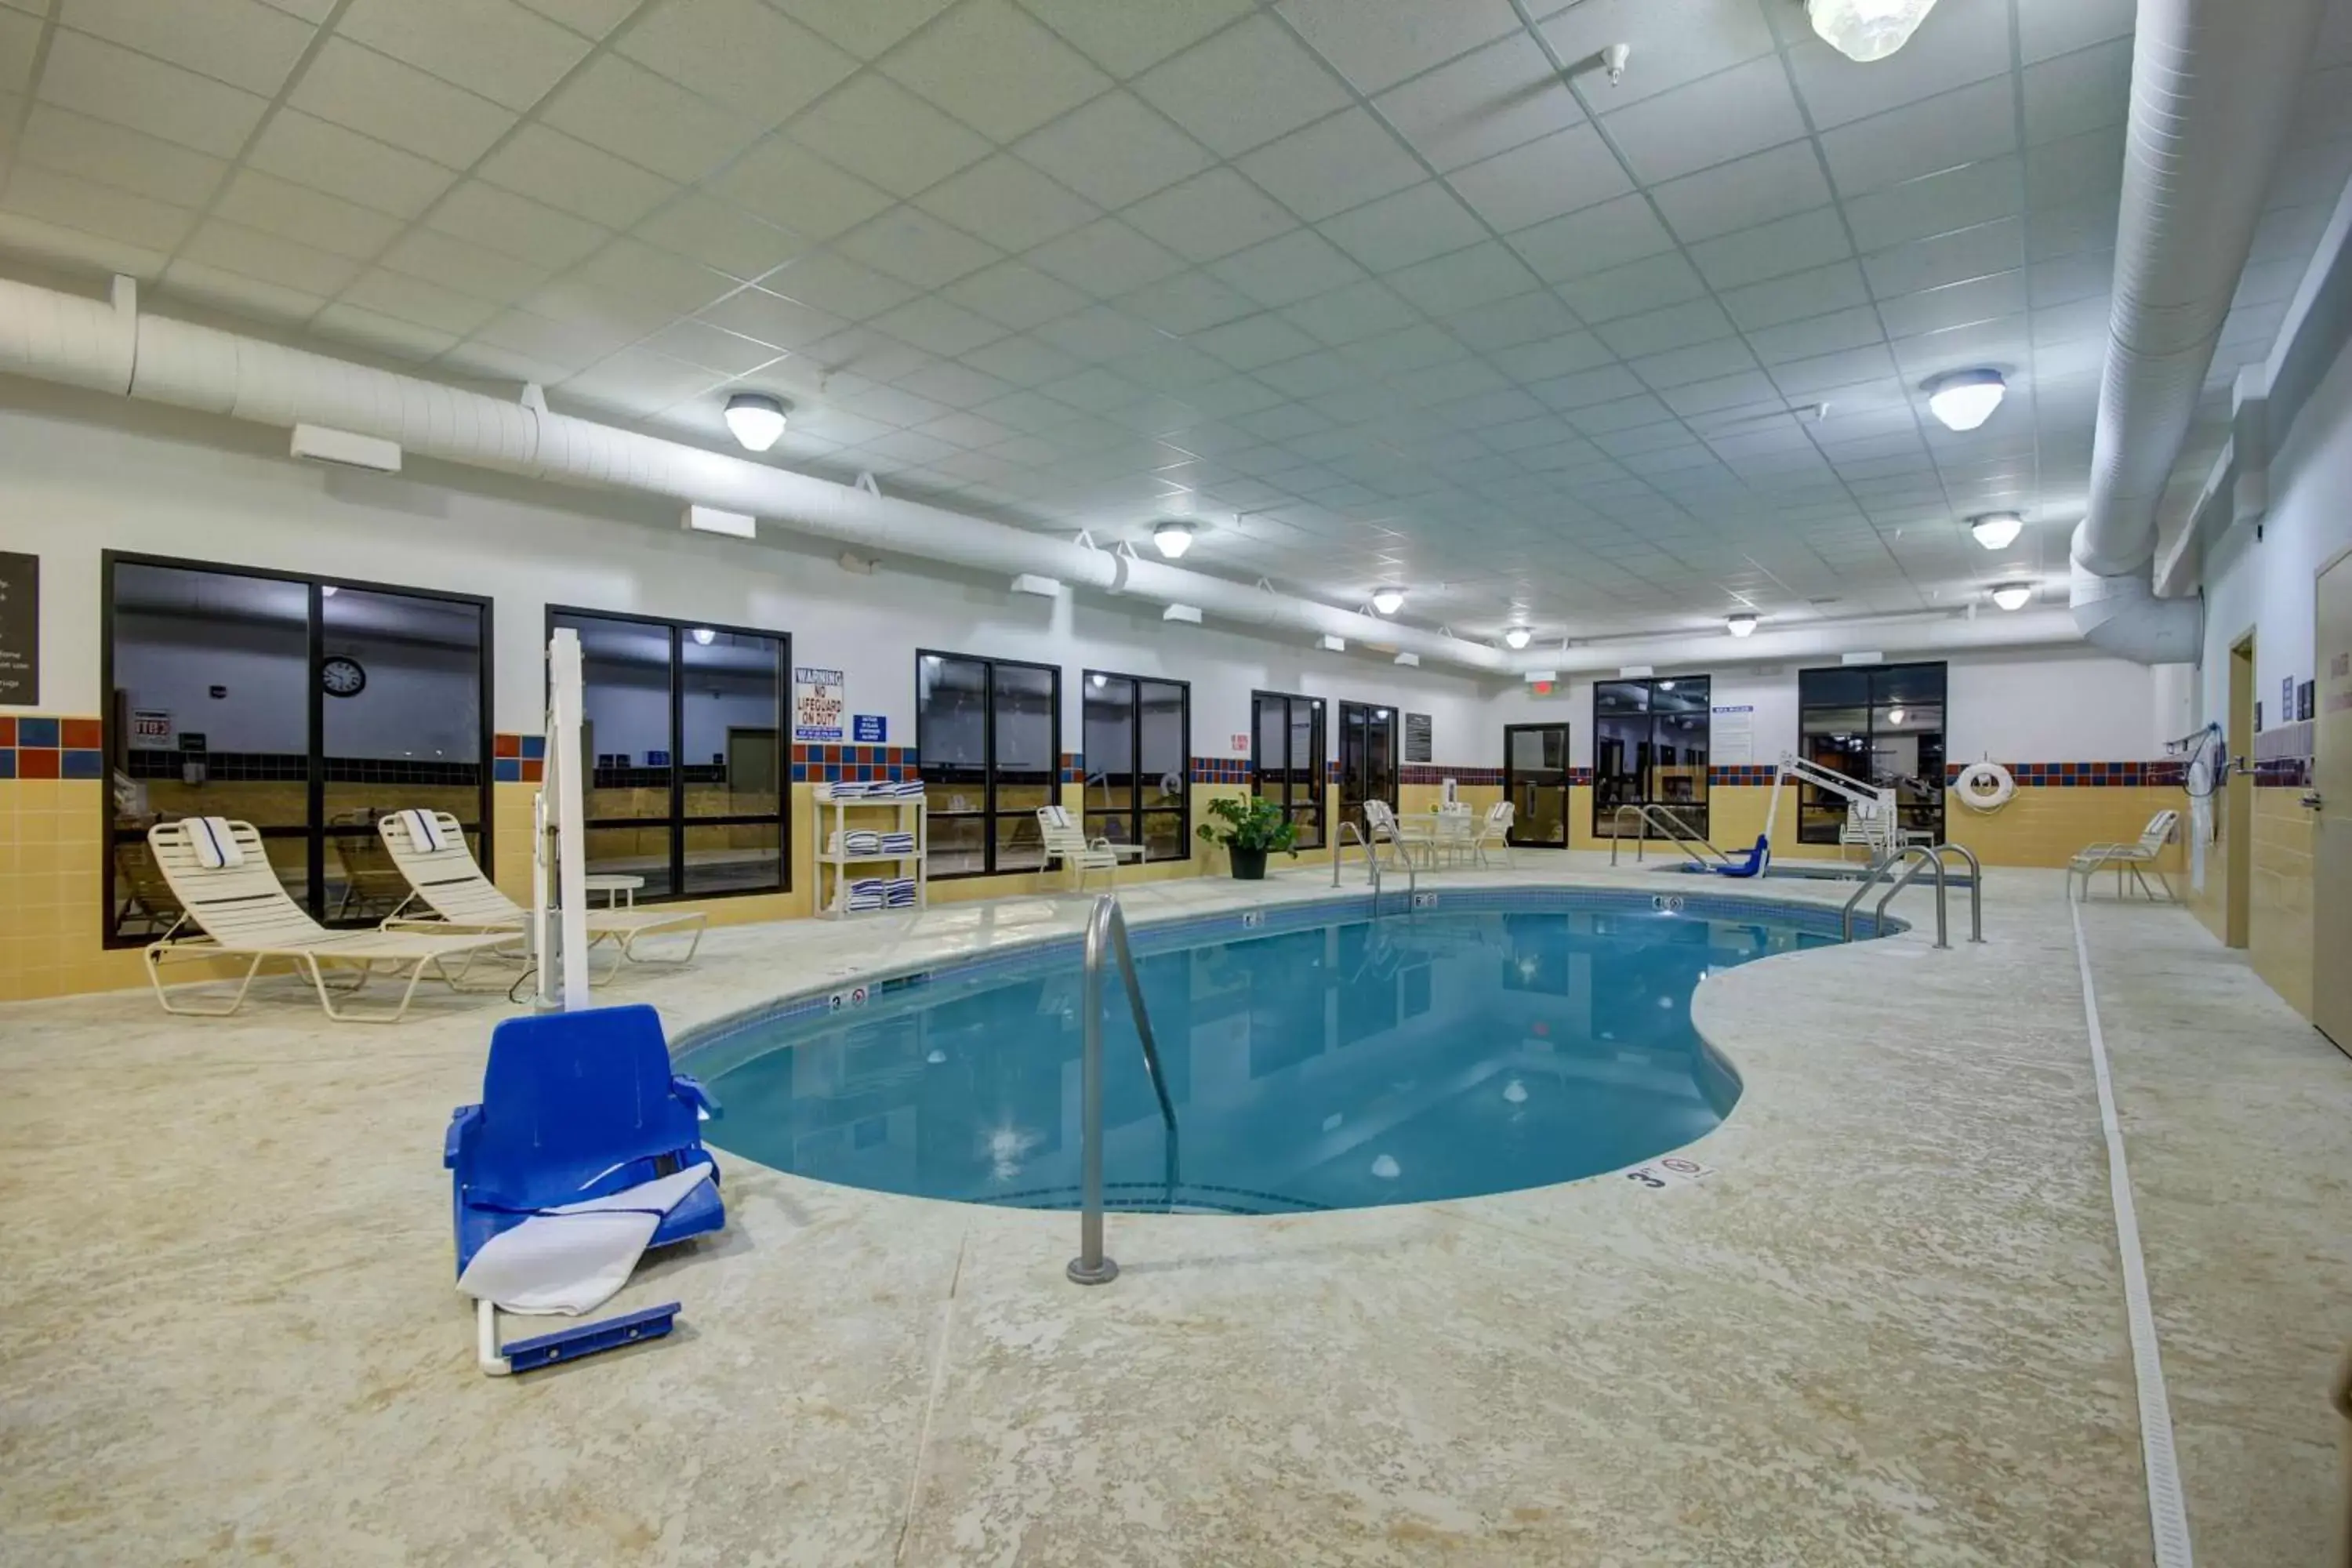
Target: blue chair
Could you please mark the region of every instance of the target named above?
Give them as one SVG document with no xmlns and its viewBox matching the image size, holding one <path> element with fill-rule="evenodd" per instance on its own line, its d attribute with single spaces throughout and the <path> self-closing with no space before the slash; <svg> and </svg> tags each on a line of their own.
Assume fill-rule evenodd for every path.
<svg viewBox="0 0 2352 1568">
<path fill-rule="evenodd" d="M 659 1247 L 724 1226 L 718 1167 L 699 1139 L 698 1113 L 716 1113 L 716 1106 L 694 1078 L 673 1072 L 658 1015 L 646 1005 L 506 1020 L 493 1031 L 480 1104 L 457 1107 L 446 1131 L 444 1163 L 453 1174 L 453 1213 L 459 1274 L 485 1242 L 542 1210 L 616 1193 L 695 1165 L 709 1166 L 711 1180 L 665 1215 L 647 1247 Z M 490 1303 L 483 1302 L 484 1371 L 521 1371 L 668 1332 L 677 1303 L 498 1347 Z"/>
<path fill-rule="evenodd" d="M 1753 846 L 1740 856 L 1724 864 L 1710 868 L 1716 874 L 1726 877 L 1745 879 L 1762 876 L 1769 864 L 1769 836 L 1759 834 Z"/>
</svg>

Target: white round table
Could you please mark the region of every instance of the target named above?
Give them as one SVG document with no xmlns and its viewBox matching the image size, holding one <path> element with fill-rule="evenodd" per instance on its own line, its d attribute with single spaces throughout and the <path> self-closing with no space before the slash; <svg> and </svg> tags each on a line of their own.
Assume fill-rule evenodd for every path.
<svg viewBox="0 0 2352 1568">
<path fill-rule="evenodd" d="M 635 893 L 644 886 L 645 879 L 642 876 L 628 874 L 591 874 L 583 877 L 583 887 L 591 897 L 599 892 L 605 894 L 607 908 L 620 907 L 625 894 L 627 907 L 634 908 Z"/>
</svg>

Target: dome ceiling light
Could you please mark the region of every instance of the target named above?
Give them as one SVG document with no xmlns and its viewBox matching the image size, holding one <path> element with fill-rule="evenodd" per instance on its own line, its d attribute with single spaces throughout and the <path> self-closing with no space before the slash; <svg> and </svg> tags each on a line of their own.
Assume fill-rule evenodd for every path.
<svg viewBox="0 0 2352 1568">
<path fill-rule="evenodd" d="M 1736 638 L 1744 638 L 1751 635 L 1759 624 L 1760 617 L 1753 613 L 1743 612 L 1727 616 L 1727 626 L 1730 635 Z"/>
<path fill-rule="evenodd" d="M 2000 585 L 1993 588 L 1991 595 L 1995 604 L 2003 611 L 2013 611 L 2021 608 L 2032 599 L 2034 590 L 2031 584 L 2017 583 Z"/>
<path fill-rule="evenodd" d="M 1406 597 L 1404 589 L 1392 585 L 1381 585 L 1371 594 L 1371 604 L 1375 610 L 1382 616 L 1393 616 L 1402 608 Z"/>
<path fill-rule="evenodd" d="M 1524 649 L 1530 643 L 1532 632 L 1525 626 L 1512 626 L 1504 633 L 1504 640 L 1507 646 L 1514 650 Z"/>
<path fill-rule="evenodd" d="M 1195 537 L 1195 531 L 1192 525 L 1180 520 L 1168 520 L 1156 524 L 1152 535 L 1153 542 L 1162 556 L 1171 560 L 1181 559 L 1192 546 Z"/>
<path fill-rule="evenodd" d="M 1864 64 L 1885 58 L 1905 46 L 1936 4 L 1936 0 L 1807 0 L 1808 16 L 1816 34 L 1851 60 Z"/>
<path fill-rule="evenodd" d="M 2021 531 L 2024 523 L 2020 514 L 2013 512 L 1997 512 L 1983 515 L 1972 520 L 1970 525 L 1971 533 L 1978 543 L 1987 550 L 1999 551 L 2014 542 Z"/>
<path fill-rule="evenodd" d="M 1992 369 L 1973 369 L 1949 373 L 1932 378 L 1926 385 L 1931 413 L 1948 428 L 1956 432 L 1972 431 L 1982 426 L 2000 405 L 2006 392 L 2005 377 Z"/>
<path fill-rule="evenodd" d="M 730 395 L 724 412 L 725 423 L 739 444 L 751 452 L 761 453 L 770 449 L 785 431 L 788 412 L 781 400 L 763 394 L 742 393 Z"/>
</svg>

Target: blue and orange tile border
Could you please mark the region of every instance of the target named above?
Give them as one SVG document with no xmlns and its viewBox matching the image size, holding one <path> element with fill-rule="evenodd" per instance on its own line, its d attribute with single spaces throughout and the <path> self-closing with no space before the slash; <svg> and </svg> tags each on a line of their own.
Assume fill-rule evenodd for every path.
<svg viewBox="0 0 2352 1568">
<path fill-rule="evenodd" d="M 545 741 L 543 736 L 500 732 L 493 737 L 493 779 L 499 783 L 541 782 L 543 777 Z"/>
<path fill-rule="evenodd" d="M 106 776 L 103 722 L 95 717 L 35 716 L 0 716 L 0 779 L 48 780 L 101 780 Z"/>
</svg>

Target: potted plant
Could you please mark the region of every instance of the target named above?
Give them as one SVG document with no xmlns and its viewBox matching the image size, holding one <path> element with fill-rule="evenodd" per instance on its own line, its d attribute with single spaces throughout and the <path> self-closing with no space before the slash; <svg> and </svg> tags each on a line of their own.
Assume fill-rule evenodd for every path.
<svg viewBox="0 0 2352 1568">
<path fill-rule="evenodd" d="M 1265 798 L 1255 796 L 1221 797 L 1209 802 L 1208 814 L 1214 821 L 1202 824 L 1197 831 L 1200 839 L 1226 847 L 1234 878 L 1238 880 L 1263 880 L 1267 853 L 1277 851 L 1296 855 L 1297 828 L 1279 805 Z"/>
</svg>

